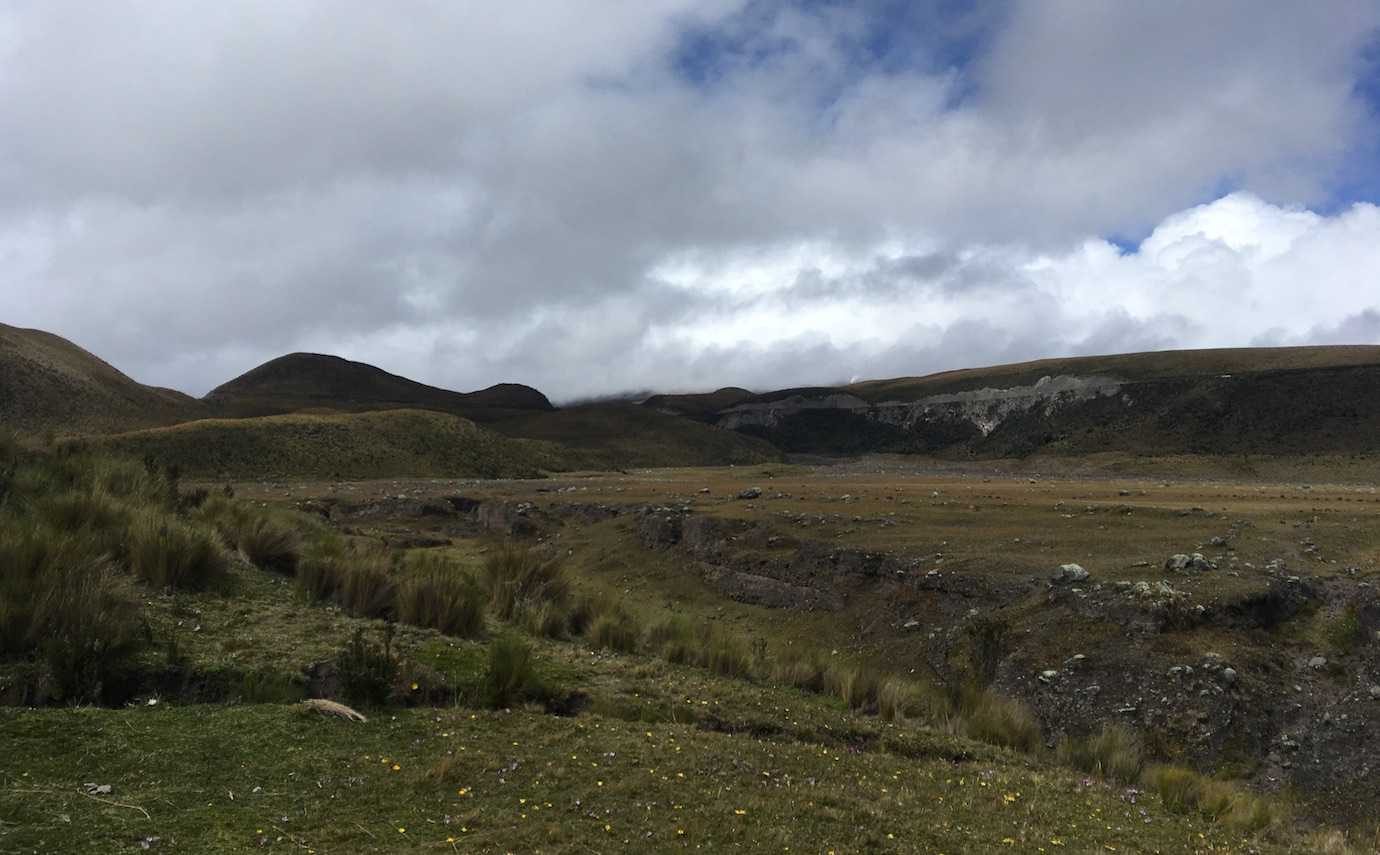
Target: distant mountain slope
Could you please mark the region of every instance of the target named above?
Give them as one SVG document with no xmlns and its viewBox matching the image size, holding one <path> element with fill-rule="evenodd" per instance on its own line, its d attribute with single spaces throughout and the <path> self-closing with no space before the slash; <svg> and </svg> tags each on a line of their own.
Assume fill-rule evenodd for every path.
<svg viewBox="0 0 1380 855">
<path fill-rule="evenodd" d="M 604 404 L 573 407 L 547 413 L 532 413 L 492 423 L 494 429 L 510 436 L 550 441 L 592 454 L 602 467 L 626 467 L 696 466 L 758 463 L 780 459 L 780 452 L 766 441 L 637 405 L 625 404 Z"/>
<path fill-rule="evenodd" d="M 165 465 L 176 465 L 188 476 L 210 478 L 281 478 L 358 479 L 384 477 L 464 477 L 507 478 L 536 477 L 544 471 L 579 469 L 586 463 L 585 456 L 548 443 L 505 437 L 452 414 L 421 410 L 393 410 L 331 415 L 294 414 L 233 419 L 205 419 L 172 426 L 84 439 L 88 445 L 141 457 L 148 454 Z"/>
<path fill-rule="evenodd" d="M 124 430 L 164 424 L 201 416 L 205 411 L 200 401 L 178 392 L 140 384 L 85 350 L 52 333 L 0 324 L 0 424 L 29 434 L 51 431 L 62 434 Z"/>
<path fill-rule="evenodd" d="M 754 397 L 720 411 L 716 424 L 767 439 L 786 451 L 845 454 L 872 452 L 943 452 L 986 457 L 1023 455 L 1039 451 L 1073 454 L 1112 450 L 1137 453 L 1292 454 L 1380 450 L 1380 346 L 1343 346 L 1162 352 L 1050 360 L 859 383 L 835 388 L 788 389 Z"/>
<path fill-rule="evenodd" d="M 324 354 L 294 353 L 271 360 L 212 390 L 204 400 L 216 413 L 236 417 L 269 415 L 321 408 L 351 411 L 409 408 L 432 409 L 456 414 L 478 421 L 487 421 L 527 411 L 547 411 L 553 409 L 549 400 L 538 390 L 518 384 L 499 384 L 477 392 L 460 393 L 423 384 L 366 364 Z"/>
<path fill-rule="evenodd" d="M 659 394 L 648 397 L 642 402 L 643 406 L 663 412 L 709 422 L 714 421 L 720 411 L 753 398 L 753 393 L 745 389 L 734 387 L 724 387 L 709 393 L 669 394 Z"/>
</svg>

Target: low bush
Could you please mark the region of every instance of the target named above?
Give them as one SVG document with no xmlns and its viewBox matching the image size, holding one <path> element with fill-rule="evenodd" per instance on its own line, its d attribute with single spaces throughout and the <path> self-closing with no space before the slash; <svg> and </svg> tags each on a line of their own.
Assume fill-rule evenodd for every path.
<svg viewBox="0 0 1380 855">
<path fill-rule="evenodd" d="M 186 590 L 205 590 L 221 585 L 227 578 L 230 566 L 229 557 L 217 534 L 204 524 L 184 521 L 158 511 L 146 510 L 138 513 L 128 528 L 128 566 L 135 576 L 157 588 L 172 588 Z"/>
<path fill-rule="evenodd" d="M 441 556 L 421 554 L 409 557 L 396 589 L 396 604 L 397 620 L 407 623 L 435 629 L 448 635 L 469 638 L 481 636 L 484 628 L 484 596 L 477 583 L 462 566 Z"/>
<path fill-rule="evenodd" d="M 505 635 L 496 639 L 490 644 L 488 662 L 484 680 L 486 704 L 495 709 L 506 708 L 523 701 L 541 699 L 545 694 L 545 690 L 537 674 L 531 647 L 515 636 Z"/>
<path fill-rule="evenodd" d="M 392 625 L 388 625 L 384 632 L 384 643 L 382 647 L 366 640 L 362 629 L 357 629 L 349 641 L 336 658 L 337 671 L 340 681 L 342 694 L 349 703 L 368 706 L 381 706 L 387 702 L 393 690 L 399 667 L 391 652 Z"/>
</svg>

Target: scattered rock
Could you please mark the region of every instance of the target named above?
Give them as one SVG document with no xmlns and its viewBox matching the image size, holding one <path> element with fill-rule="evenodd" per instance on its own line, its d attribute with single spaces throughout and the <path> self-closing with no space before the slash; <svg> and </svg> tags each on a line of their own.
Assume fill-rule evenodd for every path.
<svg viewBox="0 0 1380 855">
<path fill-rule="evenodd" d="M 1237 679 L 1237 672 L 1232 668 L 1228 667 L 1221 670 L 1221 675 L 1224 681 L 1229 684 L 1234 684 Z"/>
<path fill-rule="evenodd" d="M 1051 578 L 1055 583 L 1075 583 L 1084 581 L 1088 579 L 1090 575 L 1088 571 L 1078 564 L 1071 563 L 1061 565 L 1054 573 Z"/>
<path fill-rule="evenodd" d="M 1308 662 L 1308 667 L 1314 670 L 1323 670 L 1327 665 L 1327 659 L 1322 656 L 1313 656 Z"/>
<path fill-rule="evenodd" d="M 1191 554 L 1175 554 L 1166 559 L 1165 568 L 1175 572 L 1181 572 L 1194 571 L 1203 572 L 1217 569 L 1217 565 L 1200 553 L 1195 552 Z"/>
<path fill-rule="evenodd" d="M 106 784 L 88 783 L 83 784 L 83 788 L 88 795 L 100 795 L 107 796 L 113 794 L 113 786 Z"/>
<path fill-rule="evenodd" d="M 750 487 L 738 493 L 736 498 L 740 500 L 750 500 L 760 498 L 762 494 L 761 488 L 757 487 Z"/>
<path fill-rule="evenodd" d="M 1380 700 L 1380 685 L 1371 685 L 1369 688 L 1369 694 L 1371 698 L 1376 700 Z"/>
</svg>

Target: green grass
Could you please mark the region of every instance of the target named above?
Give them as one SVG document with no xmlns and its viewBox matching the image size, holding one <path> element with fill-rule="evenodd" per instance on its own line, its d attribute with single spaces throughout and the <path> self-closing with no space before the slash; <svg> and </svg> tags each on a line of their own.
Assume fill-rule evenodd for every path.
<svg viewBox="0 0 1380 855">
<path fill-rule="evenodd" d="M 1247 839 L 1197 817 L 1165 814 L 1152 799 L 1133 806 L 1102 787 L 1082 788 L 1070 775 L 995 758 L 955 765 L 948 759 L 707 732 L 691 724 L 629 722 L 604 718 L 556 718 L 526 711 L 404 710 L 360 724 L 298 715 L 285 706 L 160 707 L 126 710 L 0 711 L 0 735 L 9 749 L 0 756 L 0 847 L 8 851 L 121 851 L 154 835 L 189 851 L 226 852 L 255 849 L 369 852 L 784 851 L 890 852 L 1099 851 L 1137 852 L 1244 851 Z M 111 785 L 109 796 L 84 796 L 85 782 Z M 1261 853 L 1285 849 L 1254 838 L 1248 845 Z"/>
<path fill-rule="evenodd" d="M 150 455 L 169 465 L 176 465 L 190 478 L 358 478 L 411 476 L 512 478 L 537 477 L 545 470 L 578 468 L 586 461 L 553 444 L 505 437 L 457 416 L 423 410 L 390 410 L 375 412 L 324 415 L 296 414 L 240 419 L 206 419 L 182 424 L 84 440 L 92 448 L 140 457 Z"/>
</svg>

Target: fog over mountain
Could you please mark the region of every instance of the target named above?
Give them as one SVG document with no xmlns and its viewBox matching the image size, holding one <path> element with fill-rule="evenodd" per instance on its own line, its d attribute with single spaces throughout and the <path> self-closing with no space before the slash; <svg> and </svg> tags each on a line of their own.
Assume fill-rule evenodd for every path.
<svg viewBox="0 0 1380 855">
<path fill-rule="evenodd" d="M 77 341 L 141 381 L 197 393 L 287 351 L 331 352 L 452 390 L 521 380 L 559 401 L 635 389 L 762 388 L 907 374 L 1044 356 L 1182 347 L 1380 342 L 1380 71 L 1380 4 L 1339 1 L 1324 13 L 1298 3 L 860 2 L 442 3 L 80 2 L 0 2 L 0 322 L 47 329 Z"/>
</svg>

